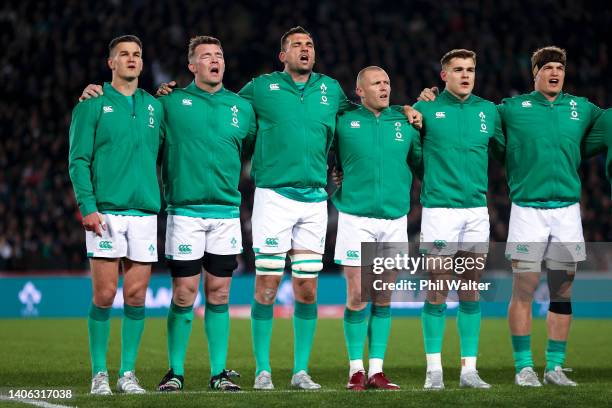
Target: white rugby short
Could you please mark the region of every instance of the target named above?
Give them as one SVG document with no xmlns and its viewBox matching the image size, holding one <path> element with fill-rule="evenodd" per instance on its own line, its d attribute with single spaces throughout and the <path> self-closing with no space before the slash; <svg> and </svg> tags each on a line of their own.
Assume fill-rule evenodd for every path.
<svg viewBox="0 0 612 408">
<path fill-rule="evenodd" d="M 506 248 L 506 257 L 510 259 L 539 262 L 543 260 L 552 260 L 560 262 L 578 262 L 586 259 L 586 255 L 579 204 L 577 203 L 565 207 L 548 209 L 519 206 L 513 203 L 511 209 L 508 238 Z"/>
<path fill-rule="evenodd" d="M 125 257 L 133 261 L 147 263 L 155 262 L 158 260 L 157 253 L 157 215 L 138 216 L 126 215 L 101 214 L 106 224 L 106 230 L 102 230 L 101 238 L 91 231 L 86 231 L 86 245 L 88 257 L 111 258 L 121 258 Z"/>
<path fill-rule="evenodd" d="M 292 249 L 305 249 L 320 254 L 324 253 L 327 224 L 327 201 L 315 202 L 302 202 L 290 199 L 281 195 L 270 189 L 262 188 L 256 188 L 255 192 L 252 219 L 253 247 L 254 252 L 267 254 L 284 253 Z"/>
<path fill-rule="evenodd" d="M 379 242 L 408 243 L 407 226 L 407 215 L 396 219 L 380 219 L 353 215 L 341 212 L 339 211 L 336 243 L 334 259 L 335 263 L 347 266 L 362 266 L 361 249 L 361 243 L 370 242 Z M 402 245 L 402 252 L 407 255 L 408 246 L 406 244 L 405 249 Z M 385 254 L 385 256 L 394 256 L 391 254 Z"/>
</svg>

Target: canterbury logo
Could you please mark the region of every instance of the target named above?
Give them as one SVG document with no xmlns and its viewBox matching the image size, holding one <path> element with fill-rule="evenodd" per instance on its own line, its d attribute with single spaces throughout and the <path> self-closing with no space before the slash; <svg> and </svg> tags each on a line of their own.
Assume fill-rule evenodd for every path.
<svg viewBox="0 0 612 408">
<path fill-rule="evenodd" d="M 113 249 L 112 242 L 113 241 L 100 241 L 98 247 L 102 250 L 109 250 Z"/>
<path fill-rule="evenodd" d="M 266 238 L 265 241 L 265 245 L 271 247 L 277 247 L 278 245 L 278 238 Z"/>
<path fill-rule="evenodd" d="M 435 240 L 434 242 L 434 246 L 439 249 L 441 249 L 447 247 L 447 242 L 444 240 Z"/>
<path fill-rule="evenodd" d="M 522 244 L 520 244 L 516 246 L 516 251 L 520 253 L 527 253 L 529 252 L 529 248 L 528 245 Z"/>
<path fill-rule="evenodd" d="M 346 253 L 346 257 L 349 259 L 358 259 L 359 257 L 359 251 L 355 250 L 348 250 Z"/>
<path fill-rule="evenodd" d="M 183 105 L 186 106 L 192 106 L 192 100 L 190 99 L 183 99 L 182 102 Z"/>
<path fill-rule="evenodd" d="M 179 246 L 178 244 L 178 249 L 179 253 L 184 254 L 190 254 L 192 251 L 192 245 L 186 244 L 180 244 Z"/>
<path fill-rule="evenodd" d="M 360 121 L 351 121 L 350 125 L 352 129 L 353 128 L 360 128 Z"/>
<path fill-rule="evenodd" d="M 521 105 L 522 105 L 523 108 L 531 108 L 532 106 L 532 105 L 531 101 L 527 100 L 528 101 L 523 101 Z"/>
<path fill-rule="evenodd" d="M 446 117 L 445 112 L 436 112 L 435 115 L 436 118 L 444 118 Z"/>
<path fill-rule="evenodd" d="M 269 90 L 271 91 L 275 91 L 280 89 L 279 84 L 277 83 L 273 83 L 269 85 Z"/>
<path fill-rule="evenodd" d="M 112 113 L 114 111 L 112 106 L 103 106 L 103 109 L 104 113 Z"/>
</svg>

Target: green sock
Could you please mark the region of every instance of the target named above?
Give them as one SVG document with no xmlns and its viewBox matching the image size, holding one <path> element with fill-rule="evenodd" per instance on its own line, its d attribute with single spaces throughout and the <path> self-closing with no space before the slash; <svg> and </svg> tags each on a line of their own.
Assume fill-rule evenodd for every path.
<svg viewBox="0 0 612 408">
<path fill-rule="evenodd" d="M 558 366 L 563 367 L 565 356 L 567 341 L 561 341 L 548 339 L 546 353 L 546 371 L 550 371 L 554 370 Z"/>
<path fill-rule="evenodd" d="M 317 321 L 317 303 L 307 304 L 295 301 L 293 326 L 294 324 L 294 363 L 293 374 L 303 370 L 307 372 L 309 359 L 314 337 Z"/>
<path fill-rule="evenodd" d="M 368 347 L 370 359 L 374 358 L 383 359 L 386 351 L 391 325 L 390 306 L 379 306 L 372 303 L 368 329 L 368 333 L 369 343 Z"/>
<path fill-rule="evenodd" d="M 124 304 L 124 316 L 122 322 L 122 332 L 121 336 L 122 340 L 121 347 L 121 365 L 119 373 L 120 378 L 127 371 L 135 371 L 135 364 L 142 335 L 144 329 L 145 317 L 145 306 L 131 306 L 127 304 Z"/>
<path fill-rule="evenodd" d="M 228 304 L 214 305 L 206 302 L 204 322 L 205 324 L 205 330 L 208 341 L 208 347 L 210 362 L 211 376 L 218 375 L 226 368 L 226 364 L 230 329 L 229 308 Z"/>
<path fill-rule="evenodd" d="M 92 303 L 89 310 L 88 319 L 89 346 L 92 368 L 92 377 L 99 372 L 107 372 L 106 359 L 110 329 L 110 320 L 109 322 L 111 308 L 102 308 L 98 307 Z"/>
<path fill-rule="evenodd" d="M 167 319 L 167 341 L 169 364 L 175 375 L 184 375 L 184 363 L 192 327 L 193 315 L 193 306 L 180 307 L 171 302 Z"/>
<path fill-rule="evenodd" d="M 270 347 L 272 332 L 273 321 L 274 305 L 266 305 L 253 300 L 251 311 L 252 339 L 253 343 L 253 347 L 256 363 L 256 375 L 263 371 L 267 371 L 271 373 L 270 358 Z"/>
<path fill-rule="evenodd" d="M 425 353 L 428 354 L 437 353 L 441 353 L 445 326 L 445 312 L 447 307 L 446 304 L 432 304 L 426 301 L 422 310 L 421 319 L 422 317 L 422 328 L 423 332 Z"/>
<path fill-rule="evenodd" d="M 530 335 L 520 336 L 512 335 L 512 339 L 513 355 L 515 362 L 515 370 L 518 374 L 523 368 L 528 367 L 533 367 L 534 365 L 532 358 L 531 348 L 530 344 L 531 342 Z"/>
<path fill-rule="evenodd" d="M 361 310 L 355 311 L 345 308 L 344 317 L 344 333 L 349 360 L 363 360 L 364 347 L 368 329 L 368 323 L 366 319 L 367 310 L 365 308 Z"/>
<path fill-rule="evenodd" d="M 460 342 L 460 349 L 461 357 L 477 357 L 480 330 L 481 316 L 481 311 L 480 302 L 476 301 L 460 301 L 457 316 L 457 323 Z"/>
</svg>

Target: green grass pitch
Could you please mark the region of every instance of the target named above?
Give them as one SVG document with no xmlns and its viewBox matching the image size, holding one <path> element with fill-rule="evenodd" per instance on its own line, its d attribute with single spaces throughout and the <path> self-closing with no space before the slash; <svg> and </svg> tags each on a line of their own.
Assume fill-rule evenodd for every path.
<svg viewBox="0 0 612 408">
<path fill-rule="evenodd" d="M 195 320 L 186 365 L 186 385 L 183 393 L 173 394 L 150 393 L 138 396 L 114 395 L 110 397 L 89 397 L 90 367 L 87 346 L 86 320 L 81 319 L 0 320 L 0 391 L 5 397 L 10 389 L 70 389 L 77 396 L 68 400 L 47 400 L 53 404 L 83 407 L 177 407 L 200 406 L 228 407 L 323 406 L 366 406 L 370 407 L 407 406 L 452 406 L 460 405 L 483 406 L 609 406 L 612 400 L 612 361 L 611 354 L 612 320 L 574 320 L 568 344 L 567 366 L 575 370 L 569 375 L 579 383 L 579 387 L 571 389 L 546 386 L 539 389 L 523 389 L 513 385 L 513 370 L 510 341 L 506 321 L 501 319 L 483 319 L 478 365 L 482 377 L 493 385 L 492 390 L 463 390 L 458 387 L 459 365 L 459 345 L 454 318 L 447 319 L 443 358 L 446 391 L 425 393 L 422 389 L 425 371 L 421 327 L 418 319 L 398 318 L 394 321 L 385 363 L 385 373 L 403 388 L 397 392 L 368 391 L 360 393 L 345 391 L 348 367 L 341 320 L 319 320 L 312 358 L 310 373 L 324 388 L 319 392 L 292 391 L 289 386 L 292 363 L 292 324 L 290 320 L 277 319 L 274 324 L 272 354 L 273 380 L 277 390 L 269 392 L 253 392 L 254 364 L 251 349 L 250 324 L 248 320 L 232 320 L 228 367 L 243 374 L 238 381 L 244 391 L 237 394 L 212 392 L 207 389 L 209 374 L 208 359 L 202 320 Z M 137 365 L 137 374 L 146 389 L 153 390 L 167 369 L 165 319 L 148 319 Z M 113 319 L 108 361 L 113 390 L 119 364 L 120 320 Z M 535 320 L 532 342 L 537 371 L 542 374 L 546 338 L 544 320 Z M 0 405 L 22 407 L 27 405 L 2 399 Z"/>
</svg>

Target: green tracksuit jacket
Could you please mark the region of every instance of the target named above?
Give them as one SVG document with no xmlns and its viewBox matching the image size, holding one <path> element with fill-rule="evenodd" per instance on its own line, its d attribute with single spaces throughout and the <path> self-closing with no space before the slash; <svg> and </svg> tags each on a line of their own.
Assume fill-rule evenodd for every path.
<svg viewBox="0 0 612 408">
<path fill-rule="evenodd" d="M 266 188 L 291 187 L 302 188 L 325 187 L 327 182 L 327 155 L 334 136 L 337 114 L 353 108 L 336 80 L 324 75 L 313 72 L 301 92 L 287 72 L 275 72 L 257 77 L 247 84 L 238 94 L 250 101 L 257 116 L 257 132 L 252 163 L 252 173 L 256 186 Z"/>
<path fill-rule="evenodd" d="M 554 208 L 567 206 L 579 202 L 581 190 L 578 168 L 581 160 L 581 142 L 602 111 L 586 99 L 561 92 L 553 102 L 548 101 L 540 92 L 534 92 L 504 99 L 498 107 L 502 121 L 502 127 L 505 138 L 501 142 L 505 147 L 505 163 L 511 201 L 520 206 L 544 208 Z"/>
<path fill-rule="evenodd" d="M 423 127 L 421 131 L 423 151 L 423 181 L 421 193 L 421 201 L 424 207 L 453 208 L 470 208 L 487 206 L 486 195 L 488 187 L 488 154 L 490 140 L 501 137 L 501 123 L 495 104 L 472 94 L 465 101 L 461 101 L 445 89 L 433 102 L 418 102 L 413 106 L 423 114 Z"/>
<path fill-rule="evenodd" d="M 408 122 L 400 107 L 387 108 L 377 117 L 364 107 L 344 113 L 337 119 L 335 148 L 343 173 L 343 183 L 331 199 L 339 211 L 354 215 L 382 219 L 396 219 L 408 214 L 410 207 L 410 192 L 413 176 L 411 168 L 415 169 L 421 166 L 422 155 L 419 134 Z"/>
<path fill-rule="evenodd" d="M 237 218 L 241 197 L 238 187 L 241 169 L 241 154 L 243 150 L 243 144 L 252 144 L 256 129 L 255 115 L 249 102 L 234 93 L 223 88 L 212 94 L 198 88 L 194 82 L 185 88 L 176 90 L 169 95 L 159 99 L 164 108 L 165 116 L 162 126 L 162 135 L 164 142 L 162 164 L 162 178 L 165 199 L 168 205 L 167 212 L 171 214 L 197 216 L 204 218 Z"/>
<path fill-rule="evenodd" d="M 127 98 L 112 87 L 108 82 L 103 85 L 104 95 L 81 102 L 74 108 L 70 127 L 69 172 L 81 214 L 85 216 L 97 211 L 104 212 L 135 210 L 157 214 L 160 208 L 160 194 L 156 172 L 156 162 L 160 141 L 160 125 L 163 118 L 163 110 L 159 102 L 151 95 L 140 89 L 135 90 L 132 107 Z"/>
</svg>

